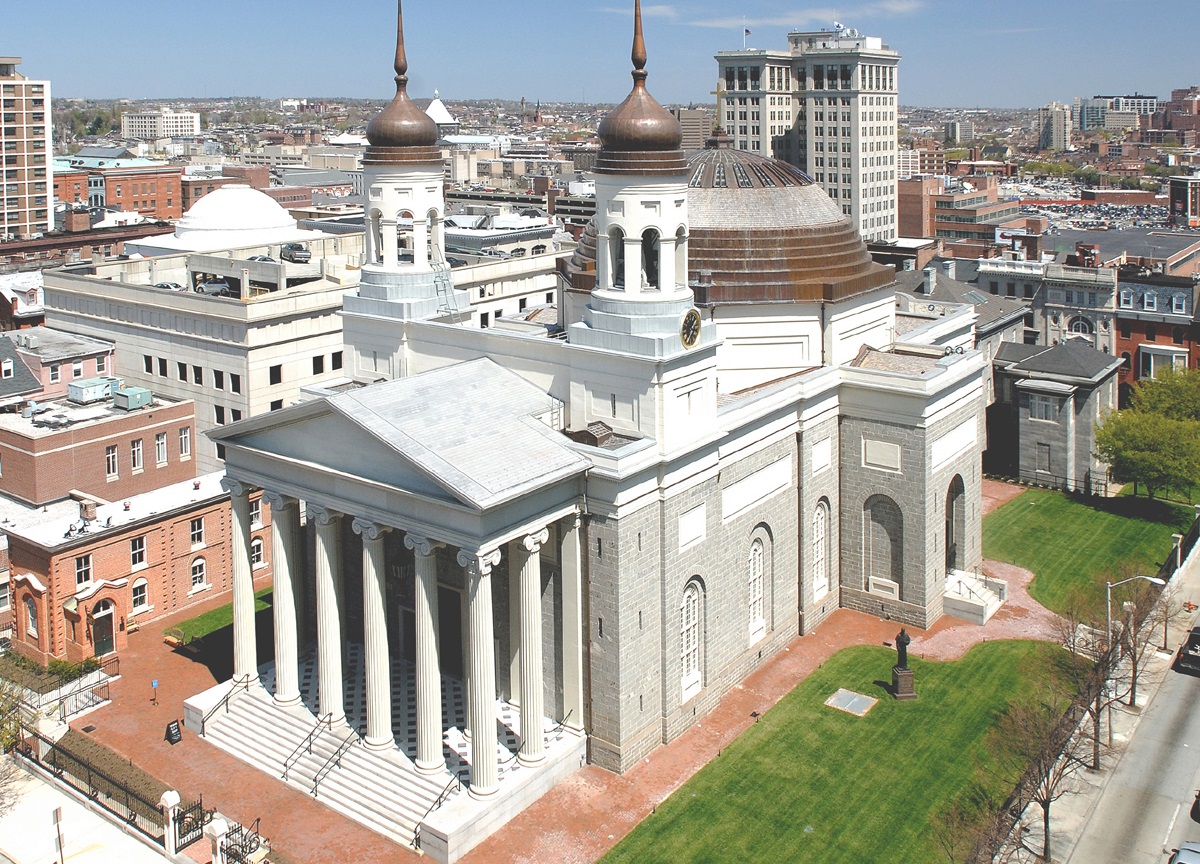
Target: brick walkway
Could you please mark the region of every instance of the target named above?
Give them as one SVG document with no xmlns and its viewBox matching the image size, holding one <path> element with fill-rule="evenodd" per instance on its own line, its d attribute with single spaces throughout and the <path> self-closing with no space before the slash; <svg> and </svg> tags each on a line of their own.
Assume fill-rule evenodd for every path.
<svg viewBox="0 0 1200 864">
<path fill-rule="evenodd" d="M 113 685 L 113 704 L 75 723 L 98 726 L 92 735 L 189 797 L 203 792 L 205 804 L 246 823 L 262 817 L 262 832 L 296 864 L 417 862 L 417 856 L 324 807 L 317 801 L 250 767 L 185 731 L 183 742 L 171 749 L 162 739 L 166 722 L 182 716 L 182 701 L 217 682 L 207 667 L 166 648 L 159 634 L 173 622 L 169 619 L 131 636 L 129 650 L 121 654 L 122 680 Z M 672 743 L 658 748 L 643 762 L 621 777 L 588 765 L 542 798 L 465 857 L 467 864 L 514 862 L 594 862 L 620 840 L 656 806 L 719 753 L 752 722 L 751 712 L 765 712 L 837 651 L 853 645 L 890 643 L 897 631 L 897 623 L 839 609 L 814 632 L 797 640 L 724 697 L 716 709 Z M 1058 620 L 1029 597 L 1026 587 L 1032 575 L 1018 567 L 987 561 L 984 571 L 1009 583 L 1007 604 L 982 628 L 944 616 L 930 631 L 913 630 L 910 653 L 931 659 L 954 660 L 980 641 L 1015 638 L 1054 639 Z M 984 513 L 1023 491 L 1021 487 L 984 481 Z M 149 680 L 160 679 L 159 707 L 150 705 Z"/>
</svg>

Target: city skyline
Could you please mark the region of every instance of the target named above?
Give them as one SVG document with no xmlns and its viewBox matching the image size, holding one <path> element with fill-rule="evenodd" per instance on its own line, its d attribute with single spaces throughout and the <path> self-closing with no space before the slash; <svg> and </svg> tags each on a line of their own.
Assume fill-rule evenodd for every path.
<svg viewBox="0 0 1200 864">
<path fill-rule="evenodd" d="M 907 106 L 1015 108 L 1098 94 L 1148 93 L 1163 98 L 1198 78 L 1175 59 L 1185 55 L 1200 8 L 1183 0 L 1144 5 L 1125 0 L 1061 0 L 1055 3 L 1013 0 L 989 20 L 950 0 L 873 0 L 798 10 L 782 0 L 747 0 L 744 18 L 713 2 L 644 4 L 651 90 L 662 103 L 709 103 L 717 76 L 716 51 L 741 49 L 745 29 L 747 47 L 784 50 L 788 31 L 831 28 L 835 21 L 881 39 L 901 54 L 900 99 Z M 342 22 L 376 21 L 372 28 L 327 27 L 328 7 L 309 0 L 294 0 L 283 13 L 272 4 L 236 4 L 228 0 L 174 7 L 167 17 L 156 4 L 135 0 L 118 16 L 88 16 L 83 44 L 64 50 L 62 28 L 47 28 L 44 10 L 27 3 L 6 11 L 0 54 L 21 56 L 23 75 L 52 80 L 56 97 L 101 99 L 179 99 L 233 96 L 264 97 L 389 98 L 395 9 L 391 0 L 354 3 Z M 449 101 L 496 98 L 551 102 L 618 102 L 628 91 L 628 55 L 633 3 L 607 0 L 558 8 L 553 16 L 530 18 L 545 8 L 526 0 L 462 26 L 428 5 L 410 1 L 404 9 L 412 95 L 428 99 L 436 88 Z M 1139 31 L 1154 33 L 1153 53 L 1136 48 L 1123 21 L 1137 21 Z M 84 4 L 73 0 L 55 7 L 63 15 L 86 14 Z"/>
</svg>

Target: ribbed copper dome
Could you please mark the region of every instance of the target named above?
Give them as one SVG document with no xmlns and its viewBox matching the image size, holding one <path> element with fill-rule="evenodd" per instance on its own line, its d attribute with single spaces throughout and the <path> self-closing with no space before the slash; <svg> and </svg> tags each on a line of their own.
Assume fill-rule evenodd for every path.
<svg viewBox="0 0 1200 864">
<path fill-rule="evenodd" d="M 685 168 L 684 155 L 681 149 L 682 131 L 678 120 L 647 91 L 645 66 L 647 58 L 642 29 L 640 0 L 635 0 L 635 22 L 632 54 L 634 86 L 631 92 L 621 104 L 604 118 L 598 129 L 601 146 L 595 168 L 598 173 L 623 174 L 680 174 Z"/>
<path fill-rule="evenodd" d="M 396 95 L 386 108 L 369 123 L 366 132 L 369 146 L 363 161 L 368 164 L 422 163 L 440 160 L 440 152 L 436 148 L 439 132 L 436 123 L 410 99 L 407 93 L 407 62 L 405 52 L 402 19 L 402 0 L 397 0 L 397 44 L 395 60 Z"/>
<path fill-rule="evenodd" d="M 874 262 L 865 245 L 837 203 L 795 166 L 740 150 L 713 148 L 688 153 L 688 267 L 698 306 L 819 301 L 837 302 L 887 288 L 894 283 L 894 270 Z M 575 291 L 591 291 L 595 284 L 596 235 L 594 222 L 588 225 L 564 271 Z"/>
</svg>

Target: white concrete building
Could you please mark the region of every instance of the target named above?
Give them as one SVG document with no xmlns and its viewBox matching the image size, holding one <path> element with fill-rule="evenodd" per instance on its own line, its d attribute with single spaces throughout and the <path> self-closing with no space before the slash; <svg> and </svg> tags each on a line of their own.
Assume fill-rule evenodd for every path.
<svg viewBox="0 0 1200 864">
<path fill-rule="evenodd" d="M 152 141 L 165 138 L 194 137 L 201 132 L 201 122 L 199 112 L 177 112 L 167 107 L 162 107 L 154 111 L 121 114 L 121 137 Z"/>
<path fill-rule="evenodd" d="M 810 175 L 839 205 L 865 240 L 894 240 L 897 235 L 897 194 L 896 183 L 898 72 L 899 55 L 880 40 L 836 24 L 832 31 L 789 32 L 787 51 L 750 49 L 718 52 L 718 118 L 738 148 L 788 161 Z"/>
</svg>

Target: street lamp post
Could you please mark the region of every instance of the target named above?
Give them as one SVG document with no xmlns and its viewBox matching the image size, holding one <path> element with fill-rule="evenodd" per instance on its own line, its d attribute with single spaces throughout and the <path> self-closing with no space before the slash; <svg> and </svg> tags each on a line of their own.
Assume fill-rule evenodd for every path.
<svg viewBox="0 0 1200 864">
<path fill-rule="evenodd" d="M 1105 650 L 1111 662 L 1111 654 L 1110 654 L 1112 638 L 1111 596 L 1112 588 L 1140 579 L 1164 587 L 1166 583 L 1162 578 L 1146 576 L 1138 574 L 1116 582 L 1106 581 L 1106 618 L 1107 622 Z M 1108 701 L 1108 734 L 1110 748 L 1112 744 L 1112 702 Z M 1105 669 L 1106 677 L 1112 669 Z"/>
</svg>

